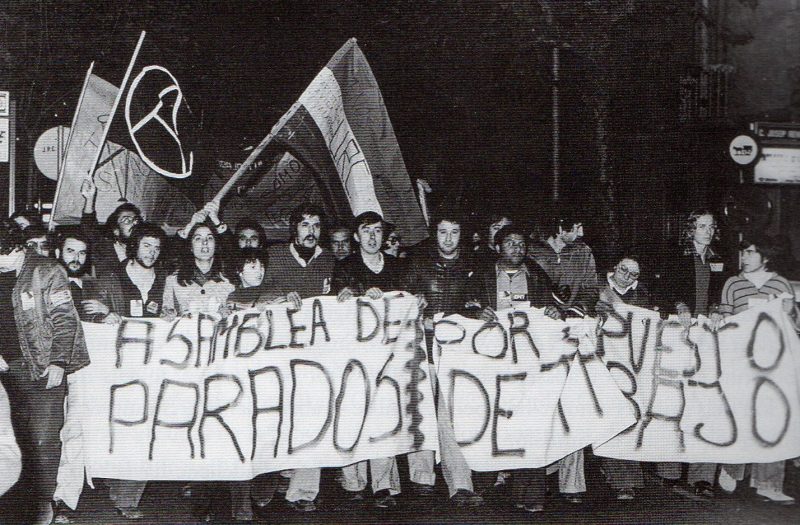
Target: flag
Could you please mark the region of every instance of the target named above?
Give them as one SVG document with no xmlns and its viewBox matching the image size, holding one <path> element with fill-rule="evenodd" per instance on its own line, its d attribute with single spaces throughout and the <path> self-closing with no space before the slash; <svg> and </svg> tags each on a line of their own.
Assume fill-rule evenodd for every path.
<svg viewBox="0 0 800 525">
<path fill-rule="evenodd" d="M 245 218 L 257 220 L 265 230 L 268 242 L 289 240 L 290 227 L 289 216 L 293 208 L 303 203 L 314 202 L 324 206 L 325 202 L 312 172 L 289 152 L 265 155 L 265 160 L 258 159 L 250 165 L 250 169 L 233 191 L 229 192 L 224 199 L 224 219 L 232 227 L 240 220 Z M 228 162 L 217 162 L 217 175 L 211 178 L 206 186 L 206 200 L 210 201 L 215 196 L 226 180 L 241 165 Z M 327 214 L 333 211 L 326 209 Z"/>
<path fill-rule="evenodd" d="M 73 119 L 61 171 L 58 178 L 51 219 L 55 224 L 77 224 L 80 220 L 83 207 L 83 198 L 79 192 L 83 180 L 91 175 L 99 151 L 103 144 L 104 129 L 118 92 L 117 87 L 92 73 L 93 65 L 89 68 Z"/>
<path fill-rule="evenodd" d="M 188 222 L 196 207 L 182 190 L 157 173 L 137 154 L 114 142 L 103 142 L 104 126 L 108 123 L 119 88 L 92 73 L 90 66 L 73 119 L 62 169 L 58 180 L 52 215 L 52 223 L 61 225 L 78 224 L 82 216 L 84 201 L 80 191 L 83 180 L 92 175 L 97 188 L 95 207 L 98 220 L 102 223 L 122 202 L 127 201 L 137 205 L 147 220 L 178 227 Z M 99 159 L 95 168 L 95 159 Z"/>
<path fill-rule="evenodd" d="M 272 132 L 274 141 L 283 146 L 313 172 L 321 197 L 338 217 L 355 216 L 366 211 L 377 212 L 396 227 L 405 244 L 413 246 L 427 237 L 427 227 L 418 203 L 390 120 L 379 88 L 365 57 L 354 39 L 350 39 L 328 62 Z"/>
</svg>

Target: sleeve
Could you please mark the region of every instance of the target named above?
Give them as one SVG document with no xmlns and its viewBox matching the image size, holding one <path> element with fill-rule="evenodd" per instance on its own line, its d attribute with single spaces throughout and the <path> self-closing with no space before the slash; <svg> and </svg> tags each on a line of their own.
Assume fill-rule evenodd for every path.
<svg viewBox="0 0 800 525">
<path fill-rule="evenodd" d="M 42 300 L 46 310 L 46 314 L 52 323 L 53 333 L 49 364 L 56 365 L 66 368 L 71 359 L 74 344 L 78 334 L 79 318 L 70 291 L 68 278 L 64 269 L 59 266 L 51 268 L 49 277 L 42 289 L 44 296 Z"/>
<path fill-rule="evenodd" d="M 589 252 L 589 256 L 579 288 L 576 295 L 574 302 L 590 315 L 594 312 L 594 307 L 598 300 L 598 289 L 596 263 L 593 253 Z"/>
<path fill-rule="evenodd" d="M 21 472 L 21 455 L 19 447 L 16 440 L 11 422 L 9 401 L 6 393 L 1 383 L 0 386 L 0 473 L 0 497 L 17 482 Z"/>
<path fill-rule="evenodd" d="M 719 306 L 719 313 L 723 315 L 733 315 L 733 309 L 734 299 L 731 288 L 735 278 L 731 277 L 732 278 L 727 279 L 725 283 L 721 294 L 721 298 Z"/>
<path fill-rule="evenodd" d="M 350 288 L 353 292 L 354 295 L 362 295 L 363 291 L 354 276 L 348 260 L 338 261 L 334 264 L 331 291 L 332 294 L 337 294 L 345 288 Z"/>
<path fill-rule="evenodd" d="M 162 311 L 170 309 L 178 313 L 178 308 L 175 302 L 175 288 L 177 285 L 177 278 L 175 274 L 173 274 L 166 277 L 162 301 Z"/>
<path fill-rule="evenodd" d="M 95 245 L 103 239 L 105 235 L 103 228 L 98 222 L 96 212 L 90 213 L 83 213 L 81 217 L 80 226 L 84 234 L 88 237 L 93 245 Z"/>
</svg>

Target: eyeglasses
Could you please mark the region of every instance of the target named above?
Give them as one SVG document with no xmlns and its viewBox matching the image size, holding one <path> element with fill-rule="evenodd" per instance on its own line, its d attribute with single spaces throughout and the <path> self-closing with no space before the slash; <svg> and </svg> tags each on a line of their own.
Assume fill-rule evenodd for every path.
<svg viewBox="0 0 800 525">
<path fill-rule="evenodd" d="M 524 241 L 516 241 L 508 240 L 510 241 L 504 241 L 503 246 L 511 248 L 518 248 L 525 249 L 526 247 L 526 242 Z"/>
<path fill-rule="evenodd" d="M 137 223 L 140 221 L 139 217 L 133 216 L 122 216 L 118 217 L 118 222 L 124 224 L 128 225 L 130 224 Z"/>
<path fill-rule="evenodd" d="M 629 269 L 625 266 L 619 266 L 618 269 L 621 273 L 630 277 L 637 280 L 640 275 L 640 271 L 633 271 Z"/>
</svg>

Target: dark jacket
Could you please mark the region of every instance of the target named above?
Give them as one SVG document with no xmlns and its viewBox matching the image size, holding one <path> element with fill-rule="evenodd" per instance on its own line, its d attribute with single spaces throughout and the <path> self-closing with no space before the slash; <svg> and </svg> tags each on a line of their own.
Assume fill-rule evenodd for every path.
<svg viewBox="0 0 800 525">
<path fill-rule="evenodd" d="M 82 230 L 89 239 L 91 243 L 91 254 L 92 264 L 95 271 L 95 275 L 99 277 L 109 275 L 119 266 L 120 262 L 114 247 L 114 241 L 104 227 L 100 225 L 97 219 L 96 213 L 87 214 L 83 213 L 80 224 Z"/>
<path fill-rule="evenodd" d="M 49 365 L 53 364 L 63 367 L 67 373 L 71 373 L 89 364 L 89 358 L 79 317 L 71 296 L 68 279 L 65 270 L 57 261 L 27 252 L 14 288 L 12 298 L 20 345 L 25 362 L 29 368 L 32 380 L 38 380 Z"/>
<path fill-rule="evenodd" d="M 710 312 L 698 312 L 696 308 L 696 284 L 694 260 L 697 255 L 692 251 L 683 251 L 667 265 L 667 270 L 662 276 L 662 307 L 665 312 L 675 313 L 677 303 L 685 303 L 690 309 L 693 316 L 701 314 L 706 315 Z M 723 265 L 723 271 L 711 271 L 708 292 L 708 303 L 710 308 L 719 304 L 723 286 L 728 276 L 733 274 Z M 722 259 L 712 252 L 706 262 L 717 262 L 722 263 Z"/>
<path fill-rule="evenodd" d="M 377 274 L 364 264 L 360 250 L 357 250 L 342 261 L 338 261 L 334 267 L 332 292 L 337 293 L 345 288 L 350 288 L 356 296 L 364 295 L 368 289 L 376 287 L 385 292 L 402 290 L 405 286 L 402 264 L 399 259 L 383 254 L 384 264 L 382 271 Z"/>
<path fill-rule="evenodd" d="M 425 317 L 431 317 L 435 314 L 441 312 L 447 315 L 454 314 L 468 315 L 470 311 L 465 307 L 468 302 L 477 300 L 475 281 L 479 277 L 475 275 L 476 261 L 469 255 L 460 255 L 454 259 L 444 259 L 438 255 L 438 251 L 434 248 L 425 253 L 418 254 L 410 259 L 405 288 L 408 292 L 425 297 L 428 304 L 424 312 Z"/>
<path fill-rule="evenodd" d="M 528 299 L 532 307 L 542 308 L 553 305 L 555 301 L 552 294 L 553 288 L 552 282 L 543 269 L 533 261 L 528 259 L 525 264 L 528 274 L 527 280 L 528 294 Z M 497 309 L 497 264 L 483 265 L 476 281 L 477 287 L 476 294 L 482 308 L 489 307 Z"/>
<path fill-rule="evenodd" d="M 126 271 L 127 260 L 122 263 L 109 275 L 101 278 L 102 287 L 101 300 L 112 312 L 124 317 L 132 317 L 131 301 L 142 300 L 141 292 L 131 280 Z M 148 301 L 142 304 L 142 317 L 159 317 L 162 311 L 162 304 L 165 282 L 168 272 L 160 265 L 155 265 L 155 279 L 148 293 Z"/>
</svg>

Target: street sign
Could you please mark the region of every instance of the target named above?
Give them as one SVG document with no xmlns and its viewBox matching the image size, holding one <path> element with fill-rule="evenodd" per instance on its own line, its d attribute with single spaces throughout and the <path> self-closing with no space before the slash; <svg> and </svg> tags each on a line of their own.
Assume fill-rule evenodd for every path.
<svg viewBox="0 0 800 525">
<path fill-rule="evenodd" d="M 748 166 L 752 164 L 758 159 L 759 153 L 759 147 L 757 141 L 750 135 L 746 134 L 742 134 L 735 137 L 731 142 L 729 146 L 729 153 L 733 161 L 740 166 Z"/>
</svg>

